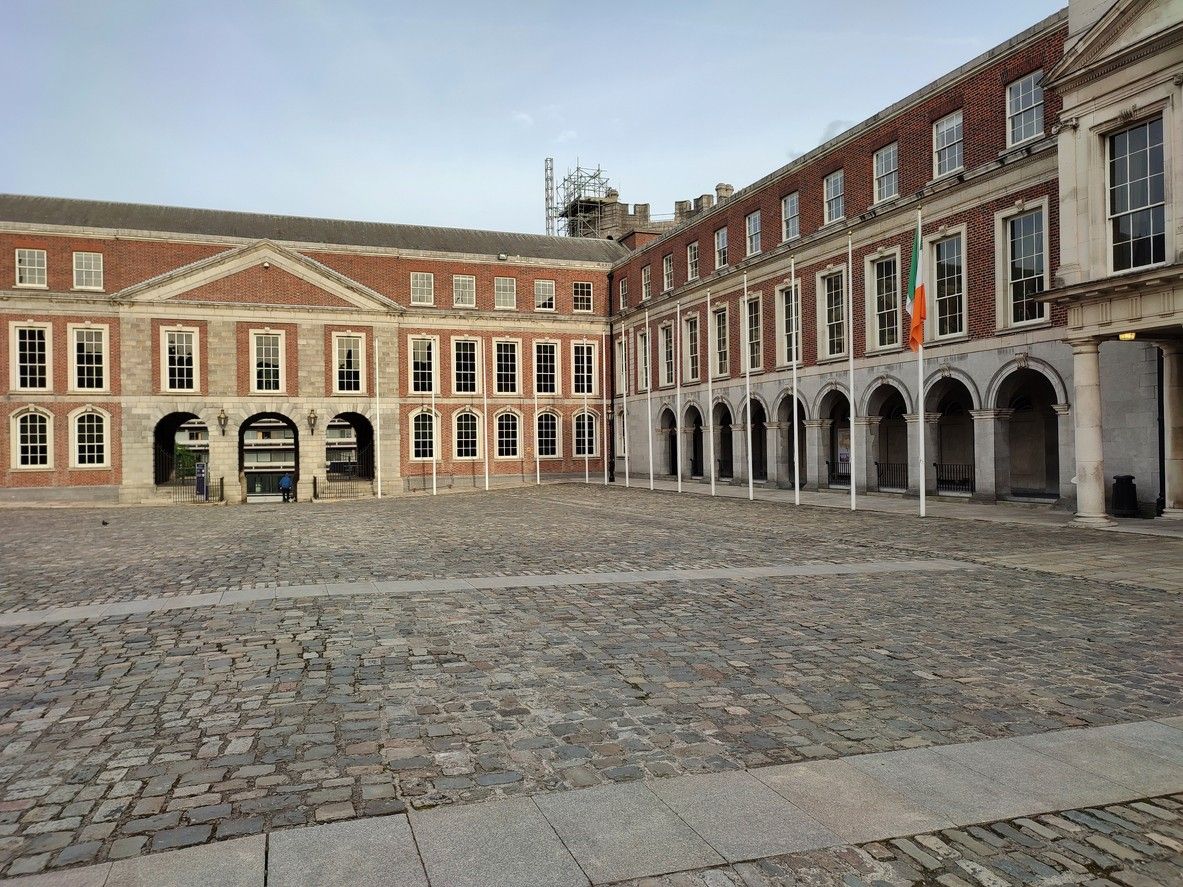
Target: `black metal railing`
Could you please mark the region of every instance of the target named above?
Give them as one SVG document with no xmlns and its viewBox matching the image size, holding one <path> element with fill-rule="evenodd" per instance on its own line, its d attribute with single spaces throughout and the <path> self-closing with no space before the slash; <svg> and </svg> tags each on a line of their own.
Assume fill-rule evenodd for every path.
<svg viewBox="0 0 1183 887">
<path fill-rule="evenodd" d="M 851 481 L 850 466 L 850 462 L 841 462 L 835 463 L 827 461 L 827 470 L 828 484 L 831 486 L 849 486 Z"/>
<path fill-rule="evenodd" d="M 878 462 L 874 462 L 876 467 L 878 490 L 902 491 L 907 489 L 907 463 Z"/>
<path fill-rule="evenodd" d="M 936 470 L 936 488 L 939 493 L 943 492 L 969 494 L 975 492 L 975 470 L 973 464 L 939 463 L 933 463 Z"/>
<path fill-rule="evenodd" d="M 155 485 L 157 493 L 167 498 L 174 504 L 198 504 L 224 501 L 224 478 L 220 477 L 216 479 L 205 478 L 203 484 L 199 484 L 195 475 L 183 473 Z"/>
<path fill-rule="evenodd" d="M 323 481 L 317 477 L 313 477 L 313 498 L 326 500 L 335 499 L 350 499 L 370 497 L 374 494 L 372 478 L 363 475 L 355 468 L 335 468 L 331 466 Z"/>
</svg>

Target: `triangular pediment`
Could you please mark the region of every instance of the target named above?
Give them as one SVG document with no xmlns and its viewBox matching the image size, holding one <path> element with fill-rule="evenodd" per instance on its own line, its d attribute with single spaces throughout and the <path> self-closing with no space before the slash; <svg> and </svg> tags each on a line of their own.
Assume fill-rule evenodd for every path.
<svg viewBox="0 0 1183 887">
<path fill-rule="evenodd" d="M 1183 4 L 1178 0 L 1118 0 L 1089 28 L 1074 43 L 1070 43 L 1062 60 L 1045 77 L 1046 84 L 1061 89 L 1081 81 L 1101 76 L 1131 60 L 1183 39 Z"/>
<path fill-rule="evenodd" d="M 261 240 L 210 257 L 134 285 L 116 294 L 115 299 L 131 302 L 183 301 L 341 308 L 359 308 L 368 310 L 402 312 L 402 308 L 379 293 L 306 256 L 267 240 Z"/>
</svg>

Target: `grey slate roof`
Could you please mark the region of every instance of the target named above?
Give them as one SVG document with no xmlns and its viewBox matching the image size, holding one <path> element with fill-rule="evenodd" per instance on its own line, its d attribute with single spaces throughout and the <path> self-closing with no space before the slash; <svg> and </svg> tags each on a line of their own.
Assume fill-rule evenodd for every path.
<svg viewBox="0 0 1183 887">
<path fill-rule="evenodd" d="M 33 196 L 0 194 L 0 226 L 5 222 L 86 227 L 123 231 L 144 231 L 353 246 L 486 255 L 506 254 L 529 258 L 614 263 L 629 253 L 615 241 L 478 230 L 301 217 Z"/>
</svg>

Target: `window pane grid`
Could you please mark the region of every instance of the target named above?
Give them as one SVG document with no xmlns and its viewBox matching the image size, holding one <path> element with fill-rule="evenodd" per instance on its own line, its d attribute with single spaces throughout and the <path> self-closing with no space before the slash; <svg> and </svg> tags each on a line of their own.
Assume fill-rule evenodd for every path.
<svg viewBox="0 0 1183 887">
<path fill-rule="evenodd" d="M 361 378 L 361 338 L 354 336 L 343 336 L 336 339 L 337 353 L 336 357 L 337 373 L 337 387 L 339 392 L 358 392 L 362 391 Z"/>
<path fill-rule="evenodd" d="M 102 329 L 76 329 L 75 334 L 75 387 L 79 389 L 101 390 L 105 387 L 104 368 L 105 335 Z"/>
<path fill-rule="evenodd" d="M 593 394 L 593 346 L 589 344 L 575 344 L 573 360 L 573 389 L 575 394 Z"/>
<path fill-rule="evenodd" d="M 784 232 L 783 236 L 786 241 L 798 237 L 800 233 L 799 202 L 799 194 L 795 192 L 786 196 L 782 201 L 782 213 Z"/>
<path fill-rule="evenodd" d="M 411 303 L 415 305 L 432 305 L 434 300 L 434 277 L 432 273 L 424 272 L 411 272 Z"/>
<path fill-rule="evenodd" d="M 643 301 L 649 299 L 651 295 L 651 266 L 646 265 L 642 268 L 641 275 L 641 297 Z"/>
<path fill-rule="evenodd" d="M 825 178 L 824 185 L 825 209 L 825 221 L 828 223 L 844 217 L 844 170 L 838 170 Z"/>
<path fill-rule="evenodd" d="M 478 438 L 477 429 L 478 425 L 477 416 L 470 412 L 461 412 L 456 416 L 455 425 L 455 441 L 456 457 L 462 459 L 469 459 L 476 458 L 478 454 Z"/>
<path fill-rule="evenodd" d="M 717 311 L 714 316 L 716 351 L 716 373 L 726 375 L 729 371 L 729 352 L 727 315 L 725 311 Z"/>
<path fill-rule="evenodd" d="M 1011 144 L 1016 144 L 1043 133 L 1043 108 L 1042 71 L 1037 71 L 1008 86 L 1008 108 L 1009 130 Z"/>
<path fill-rule="evenodd" d="M 580 413 L 574 418 L 574 439 L 575 457 L 595 456 L 596 424 L 596 417 L 588 413 Z"/>
<path fill-rule="evenodd" d="M 83 413 L 77 417 L 75 430 L 76 456 L 76 461 L 79 466 L 90 465 L 102 465 L 106 463 L 105 452 L 105 420 L 102 415 L 95 413 Z"/>
<path fill-rule="evenodd" d="M 556 361 L 557 345 L 553 343 L 535 343 L 535 390 L 540 394 L 552 394 L 557 393 Z"/>
<path fill-rule="evenodd" d="M 874 156 L 875 176 L 875 198 L 876 202 L 892 198 L 898 195 L 898 143 L 893 143 L 876 152 Z"/>
<path fill-rule="evenodd" d="M 961 168 L 963 164 L 963 116 L 960 110 L 936 122 L 934 129 L 934 149 L 936 161 L 936 175 L 940 176 Z"/>
<path fill-rule="evenodd" d="M 496 277 L 494 283 L 495 307 L 503 309 L 512 309 L 516 308 L 516 278 Z"/>
<path fill-rule="evenodd" d="M 477 343 L 473 341 L 463 340 L 454 343 L 454 389 L 456 393 L 475 393 L 477 389 L 477 368 L 476 353 Z"/>
<path fill-rule="evenodd" d="M 661 327 L 661 336 L 662 358 L 661 368 L 662 384 L 672 384 L 674 380 L 674 343 L 672 327 Z"/>
<path fill-rule="evenodd" d="M 536 438 L 539 455 L 545 457 L 558 456 L 558 419 L 553 413 L 541 413 L 537 418 L 537 434 Z"/>
<path fill-rule="evenodd" d="M 94 252 L 75 252 L 73 256 L 74 262 L 74 288 L 103 289 L 103 254 Z"/>
<path fill-rule="evenodd" d="M 957 335 L 963 332 L 963 281 L 962 242 L 960 236 L 953 236 L 937 242 L 935 251 L 936 259 L 936 310 L 939 336 Z"/>
<path fill-rule="evenodd" d="M 894 258 L 874 262 L 876 328 L 878 347 L 888 347 L 897 345 L 899 338 L 899 301 L 897 263 Z"/>
<path fill-rule="evenodd" d="M 474 276 L 466 275 L 453 275 L 453 291 L 454 307 L 476 307 L 476 281 Z"/>
<path fill-rule="evenodd" d="M 503 342 L 496 342 L 495 346 L 496 392 L 500 394 L 512 394 L 517 392 L 517 343 Z"/>
<path fill-rule="evenodd" d="M 552 280 L 538 280 L 534 282 L 535 302 L 536 310 L 555 310 L 555 282 Z"/>
<path fill-rule="evenodd" d="M 758 369 L 762 367 L 762 346 L 761 303 L 759 299 L 750 299 L 747 304 L 748 352 L 748 369 Z"/>
<path fill-rule="evenodd" d="M 412 344 L 412 391 L 416 393 L 429 393 L 433 391 L 434 385 L 434 365 L 433 341 L 429 339 L 413 339 Z"/>
<path fill-rule="evenodd" d="M 256 391 L 280 391 L 280 358 L 281 336 L 273 334 L 260 334 L 255 336 Z"/>
<path fill-rule="evenodd" d="M 714 235 L 715 253 L 715 269 L 722 268 L 728 264 L 728 255 L 727 232 L 727 228 L 721 228 L 716 231 Z"/>
<path fill-rule="evenodd" d="M 745 220 L 746 228 L 746 241 L 747 255 L 753 255 L 761 251 L 760 235 L 761 231 L 761 213 L 758 211 L 748 215 Z"/>
<path fill-rule="evenodd" d="M 845 301 L 843 289 L 843 277 L 841 273 L 829 275 L 824 280 L 826 304 L 826 323 L 827 353 L 830 357 L 845 352 Z"/>
<path fill-rule="evenodd" d="M 799 316 L 800 304 L 798 287 L 795 285 L 782 291 L 782 305 L 784 317 L 785 352 L 785 360 L 790 363 L 801 360 L 799 329 Z"/>
<path fill-rule="evenodd" d="M 434 444 L 434 415 L 422 412 L 415 415 L 413 421 L 413 456 L 417 459 L 432 459 L 435 453 Z"/>
<path fill-rule="evenodd" d="M 46 269 L 47 269 L 46 254 L 45 250 L 27 249 L 17 249 L 16 254 L 16 281 L 18 285 L 31 286 L 46 286 L 47 282 Z"/>
<path fill-rule="evenodd" d="M 698 317 L 689 317 L 686 322 L 686 345 L 688 369 L 687 375 L 689 380 L 698 380 L 700 371 L 699 362 Z"/>
<path fill-rule="evenodd" d="M 194 361 L 195 355 L 195 333 L 187 331 L 171 331 L 166 333 L 167 369 L 168 390 L 194 390 L 195 386 Z"/>
<path fill-rule="evenodd" d="M 575 282 L 573 285 L 573 310 L 579 312 L 591 312 L 593 309 L 593 292 L 592 283 L 588 282 Z"/>
<path fill-rule="evenodd" d="M 1009 220 L 1009 235 L 1010 255 L 1008 264 L 1011 305 L 1011 323 L 1019 323 L 1041 319 L 1044 315 L 1044 303 L 1036 298 L 1044 289 L 1043 212 L 1039 210 Z"/>
<path fill-rule="evenodd" d="M 638 390 L 648 390 L 650 383 L 650 359 L 647 332 L 640 332 L 637 339 L 637 358 Z"/>
<path fill-rule="evenodd" d="M 49 463 L 49 422 L 47 417 L 39 413 L 27 413 L 18 417 L 18 463 L 20 467 L 47 467 Z"/>
<path fill-rule="evenodd" d="M 696 280 L 699 276 L 699 250 L 698 243 L 694 242 L 687 246 L 687 258 L 688 280 Z"/>
<path fill-rule="evenodd" d="M 513 414 L 502 414 L 497 417 L 496 423 L 497 437 L 497 456 L 502 457 L 517 457 L 519 434 L 518 417 Z"/>
<path fill-rule="evenodd" d="M 19 387 L 27 389 L 48 389 L 48 338 L 46 328 L 22 327 L 16 330 L 17 344 L 18 380 Z"/>
<path fill-rule="evenodd" d="M 1110 137 L 1110 211 L 1113 245 L 1113 271 L 1120 271 L 1165 262 L 1165 198 L 1162 118 L 1156 118 Z"/>
</svg>

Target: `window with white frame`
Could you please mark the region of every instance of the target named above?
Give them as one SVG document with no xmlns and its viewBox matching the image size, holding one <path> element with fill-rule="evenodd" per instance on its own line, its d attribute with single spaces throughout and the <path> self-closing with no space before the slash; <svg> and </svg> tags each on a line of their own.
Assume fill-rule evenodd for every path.
<svg viewBox="0 0 1183 887">
<path fill-rule="evenodd" d="M 72 424 L 73 442 L 72 450 L 74 467 L 88 467 L 105 467 L 108 463 L 107 424 L 105 415 L 95 410 L 86 410 L 74 416 Z"/>
<path fill-rule="evenodd" d="M 478 444 L 478 417 L 475 413 L 465 410 L 456 414 L 454 420 L 454 455 L 456 459 L 474 459 L 478 458 L 479 449 Z"/>
<path fill-rule="evenodd" d="M 957 234 L 937 241 L 934 245 L 935 280 L 935 309 L 938 337 L 958 336 L 964 332 L 964 277 L 963 244 L 961 235 Z"/>
<path fill-rule="evenodd" d="M 534 374 L 535 392 L 539 394 L 558 394 L 557 367 L 557 344 L 552 342 L 536 342 L 534 348 Z"/>
<path fill-rule="evenodd" d="M 1037 298 L 1045 289 L 1044 212 L 1041 208 L 1012 217 L 1007 220 L 1007 288 L 1010 312 L 1009 321 L 1012 325 L 1041 320 L 1045 317 L 1045 303 Z"/>
<path fill-rule="evenodd" d="M 36 326 L 15 326 L 13 333 L 13 341 L 15 356 L 13 387 L 25 390 L 46 390 L 50 388 L 52 375 L 51 370 L 50 330 L 46 325 Z"/>
<path fill-rule="evenodd" d="M 573 310 L 576 312 L 591 312 L 593 309 L 593 286 L 591 282 L 574 282 L 572 294 L 573 302 Z"/>
<path fill-rule="evenodd" d="M 746 255 L 751 256 L 757 254 L 761 251 L 761 214 L 758 210 L 749 214 L 745 218 L 746 244 Z"/>
<path fill-rule="evenodd" d="M 555 280 L 536 280 L 534 283 L 535 305 L 535 310 L 546 311 L 555 311 Z"/>
<path fill-rule="evenodd" d="M 762 368 L 762 321 L 761 298 L 757 296 L 748 298 L 746 307 L 747 347 L 748 369 L 757 370 Z"/>
<path fill-rule="evenodd" d="M 673 254 L 666 254 L 662 260 L 663 288 L 663 292 L 669 291 L 673 289 L 674 283 Z"/>
<path fill-rule="evenodd" d="M 940 177 L 961 169 L 964 163 L 963 152 L 963 112 L 958 110 L 937 121 L 933 126 L 934 177 Z"/>
<path fill-rule="evenodd" d="M 727 228 L 723 227 L 714 232 L 715 270 L 728 266 L 728 245 Z"/>
<path fill-rule="evenodd" d="M 641 297 L 642 301 L 648 300 L 651 295 L 651 266 L 647 265 L 641 269 Z"/>
<path fill-rule="evenodd" d="M 73 285 L 75 289 L 96 290 L 102 290 L 104 285 L 103 276 L 103 254 L 96 252 L 73 252 Z"/>
<path fill-rule="evenodd" d="M 164 388 L 169 391 L 192 391 L 197 389 L 197 330 L 165 330 L 162 332 L 164 349 Z"/>
<path fill-rule="evenodd" d="M 254 392 L 280 392 L 283 386 L 283 353 L 284 335 L 279 332 L 252 332 L 254 364 L 253 388 Z"/>
<path fill-rule="evenodd" d="M 647 331 L 639 331 L 637 335 L 637 388 L 641 391 L 648 390 L 650 385 L 650 372 L 649 368 L 650 362 L 648 335 Z"/>
<path fill-rule="evenodd" d="M 729 327 L 726 307 L 714 311 L 713 319 L 715 330 L 715 343 L 714 366 L 716 375 L 727 375 L 729 371 Z"/>
<path fill-rule="evenodd" d="M 690 243 L 687 247 L 687 277 L 688 281 L 698 280 L 699 276 L 699 246 L 697 241 Z"/>
<path fill-rule="evenodd" d="M 873 284 L 875 341 L 877 348 L 889 348 L 899 344 L 899 330 L 900 318 L 898 262 L 894 255 L 886 258 L 874 260 L 871 264 L 871 277 Z"/>
<path fill-rule="evenodd" d="M 429 338 L 411 338 L 411 393 L 431 393 L 434 389 L 435 368 L 434 359 L 434 340 Z"/>
<path fill-rule="evenodd" d="M 453 301 L 454 307 L 476 307 L 476 280 L 474 275 L 453 275 Z"/>
<path fill-rule="evenodd" d="M 790 365 L 794 362 L 801 363 L 800 314 L 800 292 L 799 285 L 795 284 L 791 286 L 784 286 L 780 291 L 780 306 L 783 331 L 782 362 Z"/>
<path fill-rule="evenodd" d="M 700 374 L 699 334 L 699 320 L 696 314 L 687 317 L 684 324 L 685 346 L 685 374 L 688 381 L 698 381 Z"/>
<path fill-rule="evenodd" d="M 844 218 L 844 170 L 839 169 L 824 178 L 824 219 L 826 224 Z"/>
<path fill-rule="evenodd" d="M 558 429 L 559 425 L 558 417 L 553 413 L 545 412 L 539 414 L 536 419 L 536 442 L 539 457 L 557 457 L 559 453 Z"/>
<path fill-rule="evenodd" d="M 495 309 L 516 309 L 516 279 L 511 277 L 495 277 L 494 282 Z"/>
<path fill-rule="evenodd" d="M 660 366 L 661 370 L 660 385 L 672 385 L 674 381 L 675 357 L 673 329 L 671 325 L 665 325 L 660 328 L 661 353 L 662 357 Z"/>
<path fill-rule="evenodd" d="M 875 202 L 880 202 L 898 196 L 898 143 L 894 142 L 875 152 L 874 159 Z"/>
<path fill-rule="evenodd" d="M 1163 119 L 1156 117 L 1109 136 L 1109 214 L 1111 230 L 1113 271 L 1118 272 L 1157 264 L 1166 261 L 1164 156 L 1163 151 Z"/>
<path fill-rule="evenodd" d="M 107 326 L 77 326 L 72 328 L 72 370 L 71 375 L 72 387 L 76 390 L 105 390 L 106 384 Z"/>
<path fill-rule="evenodd" d="M 787 241 L 800 236 L 800 219 L 799 192 L 792 192 L 784 197 L 781 202 L 782 216 L 783 240 Z"/>
<path fill-rule="evenodd" d="M 20 248 L 16 252 L 16 277 L 15 284 L 19 287 L 39 287 L 43 288 L 47 286 L 47 263 L 45 250 Z"/>
<path fill-rule="evenodd" d="M 411 290 L 411 305 L 434 305 L 434 274 L 429 272 L 411 272 L 410 278 Z"/>
<path fill-rule="evenodd" d="M 628 386 L 628 369 L 625 339 L 622 337 L 616 341 L 616 363 L 617 387 L 622 394 L 627 394 Z"/>
<path fill-rule="evenodd" d="M 364 344 L 362 335 L 350 333 L 342 333 L 333 335 L 336 373 L 335 377 L 336 393 L 362 393 L 364 389 L 363 373 L 364 357 Z"/>
<path fill-rule="evenodd" d="M 572 361 L 573 393 L 577 395 L 586 394 L 590 395 L 595 393 L 595 346 L 591 343 L 574 343 Z"/>
<path fill-rule="evenodd" d="M 839 271 L 822 276 L 822 285 L 824 296 L 824 339 L 826 357 L 832 357 L 844 354 L 846 349 L 846 328 L 844 278 L 843 272 Z"/>
<path fill-rule="evenodd" d="M 1043 77 L 1043 70 L 1038 70 L 1007 86 L 1008 145 L 1015 145 L 1043 134 L 1044 130 L 1043 113 L 1044 109 L 1042 83 Z"/>
<path fill-rule="evenodd" d="M 518 390 L 518 346 L 516 342 L 499 341 L 495 343 L 495 390 L 497 394 L 516 394 Z"/>
<path fill-rule="evenodd" d="M 628 283 L 627 279 L 623 278 L 619 282 L 619 304 L 620 310 L 625 310 L 628 306 Z"/>
<path fill-rule="evenodd" d="M 52 421 L 49 415 L 40 411 L 30 409 L 19 413 L 14 418 L 15 428 L 13 436 L 13 456 L 12 463 L 14 468 L 31 469 L 48 468 L 52 467 Z"/>
<path fill-rule="evenodd" d="M 459 394 L 471 394 L 477 392 L 477 341 L 468 339 L 453 340 L 454 357 L 453 361 L 454 385 L 454 393 Z"/>
<path fill-rule="evenodd" d="M 497 457 L 502 458 L 516 458 L 519 454 L 519 417 L 513 413 L 501 413 L 496 418 Z"/>
<path fill-rule="evenodd" d="M 574 453 L 575 457 L 596 456 L 596 415 L 582 411 L 574 417 Z"/>
<path fill-rule="evenodd" d="M 414 414 L 412 418 L 412 441 L 413 447 L 412 458 L 418 460 L 432 460 L 435 456 L 435 417 L 431 412 L 421 411 Z"/>
</svg>

